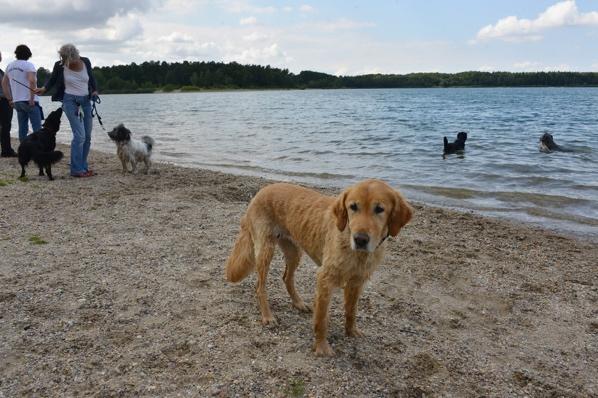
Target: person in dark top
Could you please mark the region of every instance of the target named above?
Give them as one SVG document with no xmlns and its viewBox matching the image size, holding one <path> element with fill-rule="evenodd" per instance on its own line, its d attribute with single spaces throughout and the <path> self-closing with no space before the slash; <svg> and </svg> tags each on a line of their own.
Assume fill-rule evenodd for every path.
<svg viewBox="0 0 598 398">
<path fill-rule="evenodd" d="M 12 125 L 13 110 L 4 94 L 1 83 L 0 85 L 0 157 L 13 157 L 17 156 L 11 145 L 10 133 Z M 0 82 L 4 76 L 4 72 L 0 68 Z M 2 55 L 0 52 L 0 63 L 2 60 Z"/>
</svg>

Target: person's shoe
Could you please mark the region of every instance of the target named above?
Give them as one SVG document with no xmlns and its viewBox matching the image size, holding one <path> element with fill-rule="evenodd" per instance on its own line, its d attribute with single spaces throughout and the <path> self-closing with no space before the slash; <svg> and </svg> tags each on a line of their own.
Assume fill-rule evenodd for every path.
<svg viewBox="0 0 598 398">
<path fill-rule="evenodd" d="M 90 172 L 81 172 L 79 173 L 71 174 L 72 177 L 81 178 L 90 177 L 93 175 L 88 173 Z"/>
<path fill-rule="evenodd" d="M 5 157 L 7 158 L 12 157 L 16 157 L 18 156 L 16 152 L 13 150 L 11 150 L 11 151 L 3 153 L 0 154 L 0 157 Z"/>
</svg>

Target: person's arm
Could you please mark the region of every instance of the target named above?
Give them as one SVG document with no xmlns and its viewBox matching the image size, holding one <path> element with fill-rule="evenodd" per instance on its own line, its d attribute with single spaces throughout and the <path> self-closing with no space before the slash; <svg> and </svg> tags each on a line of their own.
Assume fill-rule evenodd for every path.
<svg viewBox="0 0 598 398">
<path fill-rule="evenodd" d="M 89 78 L 89 82 L 91 89 L 91 95 L 92 97 L 99 94 L 98 93 L 97 83 L 95 79 L 90 61 L 88 58 L 85 58 L 84 61 L 86 65 L 88 72 Z"/>
<path fill-rule="evenodd" d="M 56 83 L 59 73 L 61 73 L 60 69 L 61 69 L 59 61 L 58 63 L 57 61 L 54 65 L 52 73 L 49 79 L 45 82 L 44 86 L 38 89 L 36 89 L 36 94 L 43 94 L 48 91 L 51 90 Z"/>
<path fill-rule="evenodd" d="M 10 87 L 9 81 L 8 74 L 4 74 L 4 75 L 1 82 L 4 94 L 4 97 L 8 100 L 12 107 L 12 93 Z"/>
<path fill-rule="evenodd" d="M 36 76 L 36 72 L 27 72 L 27 77 L 29 85 L 29 105 L 32 106 L 36 103 L 34 103 L 35 96 L 35 92 L 37 88 Z"/>
</svg>

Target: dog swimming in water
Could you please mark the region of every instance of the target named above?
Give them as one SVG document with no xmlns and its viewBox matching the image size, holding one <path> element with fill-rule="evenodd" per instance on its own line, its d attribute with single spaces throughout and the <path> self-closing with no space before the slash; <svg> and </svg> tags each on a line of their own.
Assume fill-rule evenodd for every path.
<svg viewBox="0 0 598 398">
<path fill-rule="evenodd" d="M 560 146 L 556 144 L 551 134 L 546 132 L 541 137 L 539 141 L 539 148 L 540 152 L 549 153 L 555 151 L 559 151 L 563 150 Z"/>
<path fill-rule="evenodd" d="M 444 137 L 444 146 L 443 155 L 452 154 L 464 151 L 465 147 L 465 142 L 467 139 L 467 132 L 460 132 L 457 135 L 457 139 L 453 143 L 449 143 L 447 137 Z"/>
</svg>

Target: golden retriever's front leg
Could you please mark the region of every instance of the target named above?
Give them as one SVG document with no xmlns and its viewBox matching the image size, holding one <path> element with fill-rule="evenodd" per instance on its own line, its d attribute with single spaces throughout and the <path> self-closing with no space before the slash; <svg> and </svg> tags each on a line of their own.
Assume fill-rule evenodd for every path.
<svg viewBox="0 0 598 398">
<path fill-rule="evenodd" d="M 363 281 L 359 281 L 355 282 L 348 282 L 344 290 L 345 312 L 345 325 L 346 335 L 350 337 L 360 337 L 365 336 L 356 326 L 357 303 L 362 291 L 363 285 Z"/>
<path fill-rule="evenodd" d="M 316 356 L 333 356 L 334 352 L 327 340 L 328 320 L 328 309 L 333 288 L 324 273 L 318 273 L 317 282 L 314 315 L 314 325 L 315 339 L 314 348 Z"/>
</svg>

